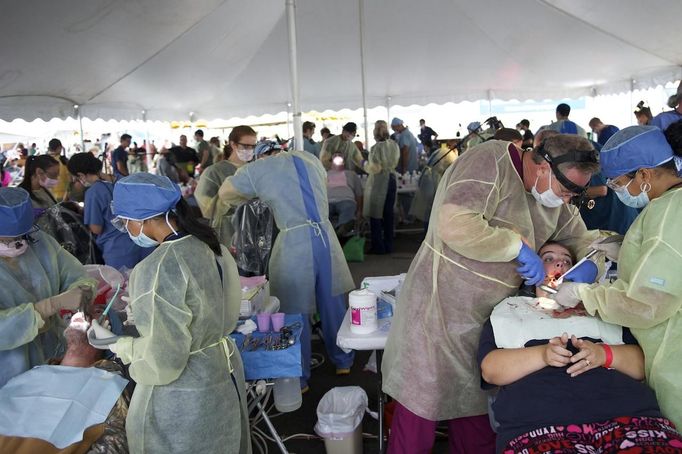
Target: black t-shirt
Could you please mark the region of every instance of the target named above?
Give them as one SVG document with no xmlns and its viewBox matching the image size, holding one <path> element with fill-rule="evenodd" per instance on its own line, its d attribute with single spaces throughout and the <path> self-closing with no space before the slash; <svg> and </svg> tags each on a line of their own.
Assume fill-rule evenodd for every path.
<svg viewBox="0 0 682 454">
<path fill-rule="evenodd" d="M 170 153 L 174 156 L 175 162 L 180 163 L 184 163 L 193 162 L 197 165 L 200 161 L 196 152 L 193 148 L 189 147 L 183 148 L 179 146 L 175 146 L 170 148 Z"/>
<path fill-rule="evenodd" d="M 501 425 L 498 429 L 497 446 L 498 450 L 504 448 L 511 439 L 535 429 L 550 425 L 563 424 L 574 424 L 598 422 L 621 416 L 639 416 L 662 417 L 653 391 L 646 385 L 620 372 L 599 367 L 572 378 L 566 371 L 567 367 L 552 367 L 548 366 L 513 383 L 500 388 L 492 407 L 495 419 Z M 487 320 L 483 328 L 479 344 L 478 359 L 479 366 L 486 355 L 497 348 L 491 321 Z M 623 327 L 623 343 L 637 346 L 637 342 L 628 329 Z M 526 343 L 526 347 L 548 344 L 548 339 L 543 340 L 532 340 Z M 482 389 L 491 389 L 496 387 L 481 379 Z M 572 346 L 569 339 L 568 349 L 577 352 Z M 595 342 L 602 342 L 598 339 L 583 338 Z"/>
</svg>

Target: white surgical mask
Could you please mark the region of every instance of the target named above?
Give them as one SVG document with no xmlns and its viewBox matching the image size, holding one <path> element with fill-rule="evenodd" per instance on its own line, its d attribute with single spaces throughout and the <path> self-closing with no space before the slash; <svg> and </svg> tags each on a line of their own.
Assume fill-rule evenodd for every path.
<svg viewBox="0 0 682 454">
<path fill-rule="evenodd" d="M 564 204 L 564 200 L 562 198 L 555 194 L 551 187 L 551 171 L 548 176 L 549 182 L 549 186 L 547 190 L 541 193 L 538 192 L 537 187 L 538 177 L 532 189 L 531 188 L 531 193 L 536 200 L 542 205 L 549 208 L 555 208 L 559 207 Z"/>
<path fill-rule="evenodd" d="M 647 192 L 643 190 L 636 196 L 631 195 L 627 187 L 635 180 L 631 180 L 624 186 L 620 187 L 614 191 L 623 204 L 638 209 L 643 208 L 650 202 Z"/>
<path fill-rule="evenodd" d="M 241 161 L 248 162 L 252 160 L 254 156 L 254 149 L 244 149 L 240 147 L 241 148 L 237 148 L 236 152 L 238 157 Z"/>
<path fill-rule="evenodd" d="M 59 182 L 57 179 L 53 179 L 48 177 L 44 177 L 46 178 L 41 179 L 40 185 L 44 187 L 49 189 L 53 188 L 57 186 Z"/>
<path fill-rule="evenodd" d="M 5 242 L 0 242 L 0 257 L 4 257 L 13 258 L 17 257 L 23 254 L 28 249 L 28 244 L 27 240 L 23 239 L 22 240 L 10 242 L 9 244 L 3 243 Z"/>
</svg>

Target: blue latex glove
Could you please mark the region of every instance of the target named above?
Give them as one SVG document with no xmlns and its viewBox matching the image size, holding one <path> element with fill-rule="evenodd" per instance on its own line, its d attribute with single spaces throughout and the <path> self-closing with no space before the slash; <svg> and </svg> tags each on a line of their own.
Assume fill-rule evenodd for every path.
<svg viewBox="0 0 682 454">
<path fill-rule="evenodd" d="M 516 271 L 524 278 L 527 285 L 536 286 L 543 282 L 546 276 L 543 262 L 536 252 L 531 249 L 526 243 L 522 243 L 522 246 L 516 259 L 521 265 Z"/>
<path fill-rule="evenodd" d="M 598 268 L 596 264 L 590 260 L 586 260 L 575 269 L 568 274 L 563 277 L 563 280 L 566 281 L 591 284 L 595 282 L 598 274 Z"/>
</svg>

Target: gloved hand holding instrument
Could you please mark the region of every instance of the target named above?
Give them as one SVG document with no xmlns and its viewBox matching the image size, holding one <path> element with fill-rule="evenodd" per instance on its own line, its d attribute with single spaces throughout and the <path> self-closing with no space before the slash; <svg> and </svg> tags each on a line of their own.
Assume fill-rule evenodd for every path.
<svg viewBox="0 0 682 454">
<path fill-rule="evenodd" d="M 612 235 L 598 239 L 589 245 L 590 249 L 598 251 L 604 253 L 607 259 L 611 261 L 617 262 L 619 257 L 620 250 L 624 237 L 623 235 Z"/>
<path fill-rule="evenodd" d="M 618 255 L 623 238 L 623 235 L 613 235 L 608 237 L 597 240 L 590 245 L 590 252 L 572 267 L 557 280 L 555 282 L 556 288 L 550 287 L 544 284 L 539 286 L 541 289 L 553 295 L 558 293 L 558 289 L 565 280 L 577 283 L 593 283 L 597 276 L 598 271 L 596 265 L 588 259 L 600 252 L 605 252 L 607 258 L 614 253 Z M 566 306 L 570 308 L 575 306 Z"/>
<path fill-rule="evenodd" d="M 56 314 L 61 310 L 77 311 L 81 307 L 91 301 L 93 296 L 92 288 L 88 286 L 78 286 L 62 293 L 42 300 L 34 304 L 35 310 L 45 319 Z"/>
</svg>

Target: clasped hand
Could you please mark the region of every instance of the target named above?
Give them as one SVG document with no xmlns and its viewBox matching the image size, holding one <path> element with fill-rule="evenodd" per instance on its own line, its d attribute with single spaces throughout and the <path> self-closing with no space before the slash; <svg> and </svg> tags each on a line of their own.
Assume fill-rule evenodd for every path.
<svg viewBox="0 0 682 454">
<path fill-rule="evenodd" d="M 543 359 L 548 366 L 557 367 L 569 366 L 566 372 L 574 377 L 583 373 L 588 370 L 603 366 L 606 360 L 606 356 L 603 348 L 599 345 L 587 340 L 579 339 L 573 334 L 570 338 L 572 345 L 580 351 L 574 354 L 567 348 L 569 337 L 567 333 L 561 334 L 563 335 L 552 338 L 546 346 L 543 352 Z"/>
</svg>

